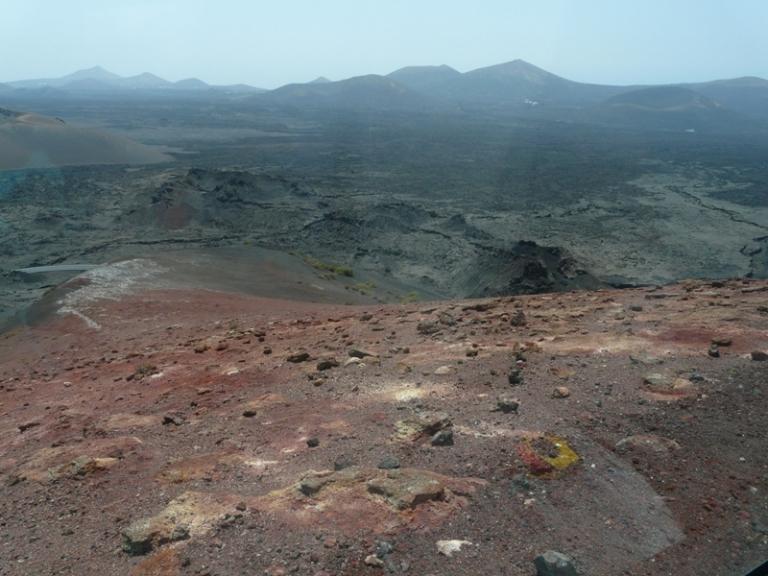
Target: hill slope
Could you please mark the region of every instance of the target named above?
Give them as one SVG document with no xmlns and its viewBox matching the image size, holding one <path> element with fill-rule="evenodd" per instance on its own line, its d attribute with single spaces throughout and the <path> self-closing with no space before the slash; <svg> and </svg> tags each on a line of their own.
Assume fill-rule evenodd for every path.
<svg viewBox="0 0 768 576">
<path fill-rule="evenodd" d="M 568 554 L 583 575 L 699 575 L 704 564 L 712 574 L 744 574 L 768 553 L 765 433 L 765 363 L 751 359 L 768 349 L 764 310 L 768 302 L 765 282 L 687 283 L 656 290 L 607 291 L 395 306 L 345 306 L 293 302 L 166 284 L 179 273 L 149 260 L 130 260 L 95 269 L 48 295 L 34 324 L 4 334 L 0 346 L 3 418 L 0 422 L 0 498 L 4 513 L 3 540 L 23 567 L 9 574 L 116 574 L 180 576 L 211 574 L 321 575 L 410 574 L 531 576 L 534 557 L 551 548 Z M 715 359 L 706 352 L 715 339 L 727 343 Z M 462 543 L 450 556 L 438 551 L 455 538 Z M 377 562 L 409 570 L 376 568 Z"/>
<path fill-rule="evenodd" d="M 324 108 L 356 108 L 389 110 L 396 109 L 410 109 L 427 107 L 433 105 L 429 98 L 390 78 L 377 75 L 366 75 L 333 82 L 313 82 L 302 84 L 290 84 L 256 96 L 254 101 L 295 106 L 304 106 Z"/>
<path fill-rule="evenodd" d="M 165 161 L 169 159 L 166 155 L 159 151 L 127 138 L 96 130 L 76 127 L 69 125 L 60 119 L 0 109 L 0 170 L 32 168 L 43 168 L 72 165 L 111 164 L 145 164 Z"/>
</svg>

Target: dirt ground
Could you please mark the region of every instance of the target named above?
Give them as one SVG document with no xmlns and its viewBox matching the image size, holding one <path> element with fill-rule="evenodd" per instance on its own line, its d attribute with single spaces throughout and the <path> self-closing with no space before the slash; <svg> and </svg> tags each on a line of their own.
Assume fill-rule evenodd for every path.
<svg viewBox="0 0 768 576">
<path fill-rule="evenodd" d="M 49 295 L 33 326 L 20 326 L 0 336 L 0 575 L 170 575 L 296 574 L 348 576 L 379 573 L 532 575 L 534 556 L 551 549 L 566 553 L 584 575 L 733 575 L 768 558 L 768 458 L 765 427 L 768 337 L 768 283 L 761 281 L 685 282 L 663 288 L 578 292 L 468 301 L 350 306 L 295 301 L 128 281 L 125 275 L 87 273 Z M 450 556 L 439 551 L 441 541 L 464 540 Z"/>
</svg>

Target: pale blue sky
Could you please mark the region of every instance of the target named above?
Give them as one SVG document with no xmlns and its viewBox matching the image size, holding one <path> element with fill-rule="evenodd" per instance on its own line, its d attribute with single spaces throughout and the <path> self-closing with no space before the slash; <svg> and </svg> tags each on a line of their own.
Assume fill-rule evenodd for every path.
<svg viewBox="0 0 768 576">
<path fill-rule="evenodd" d="M 367 73 L 386 73 L 409 64 L 448 64 L 462 71 L 520 58 L 574 80 L 607 83 L 657 83 L 755 75 L 768 77 L 768 0 L 418 0 L 43 0 L 3 0 L 0 42 L 0 81 L 55 76 L 98 64 L 124 76 L 149 71 L 172 80 L 195 76 L 212 83 L 244 82 L 268 88 L 321 75 L 336 79 Z"/>
</svg>

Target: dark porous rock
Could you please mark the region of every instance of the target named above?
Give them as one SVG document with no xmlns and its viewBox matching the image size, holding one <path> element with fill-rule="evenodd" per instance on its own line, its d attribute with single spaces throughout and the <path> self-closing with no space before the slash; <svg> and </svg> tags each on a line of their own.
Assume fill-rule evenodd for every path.
<svg viewBox="0 0 768 576">
<path fill-rule="evenodd" d="M 519 400 L 512 398 L 501 398 L 497 400 L 497 401 L 495 410 L 506 414 L 512 413 L 516 413 L 520 405 Z"/>
<path fill-rule="evenodd" d="M 287 361 L 293 363 L 299 363 L 307 361 L 310 357 L 310 354 L 305 351 L 303 352 L 299 352 L 291 355 L 287 357 Z"/>
<path fill-rule="evenodd" d="M 392 456 L 386 456 L 379 462 L 378 467 L 380 469 L 390 470 L 393 469 L 397 469 L 401 466 L 400 462 L 396 457 Z"/>
<path fill-rule="evenodd" d="M 331 369 L 339 366 L 338 362 L 334 357 L 322 358 L 317 364 L 316 367 L 318 371 L 323 371 Z"/>
<path fill-rule="evenodd" d="M 555 551 L 550 550 L 536 557 L 534 561 L 534 565 L 537 571 L 537 576 L 579 576 L 570 557 Z"/>
<path fill-rule="evenodd" d="M 439 431 L 434 434 L 431 439 L 431 444 L 434 446 L 452 446 L 454 443 L 454 437 L 452 429 L 448 428 Z"/>
<path fill-rule="evenodd" d="M 508 375 L 508 381 L 510 385 L 519 385 L 523 384 L 523 378 L 522 371 L 517 368 L 513 368 Z"/>
<path fill-rule="evenodd" d="M 417 328 L 417 333 L 424 335 L 431 335 L 436 333 L 440 331 L 440 327 L 438 323 L 433 320 L 423 320 L 418 323 Z"/>
</svg>

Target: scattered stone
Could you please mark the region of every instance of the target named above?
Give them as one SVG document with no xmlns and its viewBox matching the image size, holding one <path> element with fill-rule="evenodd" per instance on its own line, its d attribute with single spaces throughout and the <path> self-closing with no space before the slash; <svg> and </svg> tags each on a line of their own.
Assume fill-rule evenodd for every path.
<svg viewBox="0 0 768 576">
<path fill-rule="evenodd" d="M 190 535 L 189 530 L 184 524 L 177 524 L 171 527 L 170 531 L 166 530 L 165 532 L 157 527 L 151 519 L 146 519 L 130 525 L 122 534 L 123 538 L 122 547 L 123 551 L 132 556 L 148 554 L 154 547 L 173 542 L 189 539 Z"/>
<path fill-rule="evenodd" d="M 318 371 L 323 371 L 331 369 L 339 366 L 338 361 L 332 357 L 328 357 L 321 360 L 317 363 L 316 367 Z"/>
<path fill-rule="evenodd" d="M 36 427 L 40 425 L 40 422 L 34 421 L 28 421 L 30 422 L 23 423 L 18 426 L 18 428 L 19 432 L 23 433 L 32 428 Z"/>
<path fill-rule="evenodd" d="M 431 445 L 436 446 L 452 446 L 454 443 L 454 437 L 452 429 L 444 429 L 437 432 L 432 436 L 431 441 Z"/>
<path fill-rule="evenodd" d="M 713 343 L 714 344 L 711 344 L 708 350 L 708 355 L 713 358 L 718 358 L 720 357 L 720 353 L 718 345 Z"/>
<path fill-rule="evenodd" d="M 194 352 L 199 354 L 202 353 L 206 352 L 209 348 L 209 344 L 205 342 L 201 342 L 201 343 L 196 344 L 194 348 Z"/>
<path fill-rule="evenodd" d="M 365 350 L 357 349 L 352 349 L 347 353 L 350 357 L 354 358 L 363 359 L 361 358 L 376 356 L 376 354 Z"/>
<path fill-rule="evenodd" d="M 439 553 L 450 558 L 454 553 L 459 552 L 464 545 L 472 545 L 472 542 L 465 540 L 441 540 L 436 542 L 436 546 Z"/>
<path fill-rule="evenodd" d="M 473 348 L 466 350 L 466 356 L 469 357 L 476 357 L 478 354 L 478 350 L 474 348 Z"/>
<path fill-rule="evenodd" d="M 682 395 L 689 394 L 695 390 L 694 384 L 689 379 L 678 377 L 674 377 L 659 373 L 651 373 L 644 376 L 644 383 L 649 391 L 660 394 Z"/>
<path fill-rule="evenodd" d="M 364 560 L 365 564 L 372 567 L 382 568 L 384 567 L 384 563 L 376 554 L 372 554 L 367 556 Z"/>
<path fill-rule="evenodd" d="M 383 559 L 394 551 L 394 547 L 391 543 L 387 541 L 381 540 L 382 541 L 377 541 L 376 546 L 376 554 L 378 557 Z"/>
<path fill-rule="evenodd" d="M 579 576 L 570 557 L 562 553 L 550 550 L 541 555 L 537 556 L 534 561 L 534 565 L 537 571 L 537 576 Z"/>
<path fill-rule="evenodd" d="M 378 467 L 380 469 L 389 470 L 398 469 L 401 465 L 399 460 L 395 457 L 390 455 L 391 456 L 386 456 L 379 462 Z"/>
<path fill-rule="evenodd" d="M 423 320 L 418 323 L 417 328 L 417 333 L 424 335 L 432 335 L 440 331 L 440 327 L 438 323 L 433 320 Z"/>
<path fill-rule="evenodd" d="M 519 400 L 511 398 L 501 398 L 497 400 L 496 407 L 493 411 L 498 411 L 506 414 L 513 413 L 517 413 L 520 404 Z"/>
<path fill-rule="evenodd" d="M 642 312 L 643 310 L 643 306 L 639 305 L 631 305 L 630 308 L 631 311 L 636 312 Z"/>
<path fill-rule="evenodd" d="M 453 316 L 449 313 L 445 311 L 438 313 L 438 320 L 440 324 L 447 326 L 454 326 L 457 322 Z"/>
<path fill-rule="evenodd" d="M 301 363 L 306 361 L 310 358 L 310 354 L 305 351 L 289 355 L 286 360 L 291 363 Z"/>
<path fill-rule="evenodd" d="M 509 384 L 514 386 L 523 384 L 523 376 L 521 368 L 513 368 L 508 375 L 508 380 Z"/>
<path fill-rule="evenodd" d="M 257 415 L 257 411 L 252 409 L 248 409 L 244 411 L 243 410 L 242 416 L 246 418 L 251 418 L 256 416 Z"/>
<path fill-rule="evenodd" d="M 658 365 L 663 364 L 664 360 L 661 358 L 651 355 L 644 354 L 640 355 L 629 355 L 630 360 L 633 364 L 640 365 Z"/>
<path fill-rule="evenodd" d="M 716 337 L 711 340 L 711 344 L 714 346 L 723 347 L 728 347 L 732 345 L 732 339 L 728 337 Z"/>
<path fill-rule="evenodd" d="M 306 443 L 308 447 L 313 448 L 318 447 L 320 443 L 319 439 L 316 437 L 312 437 L 308 439 L 307 439 Z"/>
<path fill-rule="evenodd" d="M 421 414 L 415 417 L 398 421 L 395 423 L 396 437 L 400 440 L 412 442 L 431 437 L 441 430 L 452 428 L 452 422 L 448 416 L 442 413 L 434 413 L 430 414 Z"/>
<path fill-rule="evenodd" d="M 414 509 L 424 502 L 445 500 L 445 487 L 440 481 L 433 477 L 415 470 L 392 470 L 387 472 L 386 477 L 375 478 L 367 481 L 367 489 L 369 493 L 383 497 L 390 505 L 399 510 Z"/>
<path fill-rule="evenodd" d="M 359 366 L 363 366 L 364 364 L 360 357 L 350 357 L 345 360 L 344 365 L 345 367 L 353 365 Z"/>
<path fill-rule="evenodd" d="M 438 367 L 434 372 L 435 375 L 447 375 L 452 373 L 453 372 L 453 368 L 452 367 L 447 365 L 445 365 Z"/>
<path fill-rule="evenodd" d="M 346 455 L 340 455 L 334 462 L 334 470 L 337 471 L 352 467 L 355 463 L 353 459 Z"/>
<path fill-rule="evenodd" d="M 510 324 L 515 327 L 521 327 L 527 325 L 527 319 L 525 314 L 522 309 L 517 309 L 510 319 Z"/>
<path fill-rule="evenodd" d="M 492 302 L 482 302 L 463 306 L 462 311 L 472 311 L 483 312 L 488 311 L 496 307 L 496 304 Z"/>
<path fill-rule="evenodd" d="M 263 352 L 264 355 L 268 355 L 272 354 L 272 348 L 267 346 L 268 347 L 264 347 Z"/>
<path fill-rule="evenodd" d="M 569 388 L 563 386 L 559 386 L 553 389 L 552 396 L 553 398 L 560 399 L 568 398 L 571 394 Z"/>
<path fill-rule="evenodd" d="M 680 444 L 671 439 L 651 434 L 641 434 L 627 437 L 617 442 L 615 447 L 617 452 L 624 453 L 633 451 L 648 452 L 661 455 L 665 455 L 673 451 L 681 450 Z"/>
<path fill-rule="evenodd" d="M 767 353 L 763 351 L 752 351 L 750 355 L 752 360 L 755 361 L 763 362 L 764 361 L 768 361 L 768 353 Z"/>
<path fill-rule="evenodd" d="M 162 425 L 169 425 L 174 424 L 172 425 L 178 426 L 183 425 L 184 421 L 183 417 L 177 414 L 167 414 L 163 416 Z"/>
</svg>

